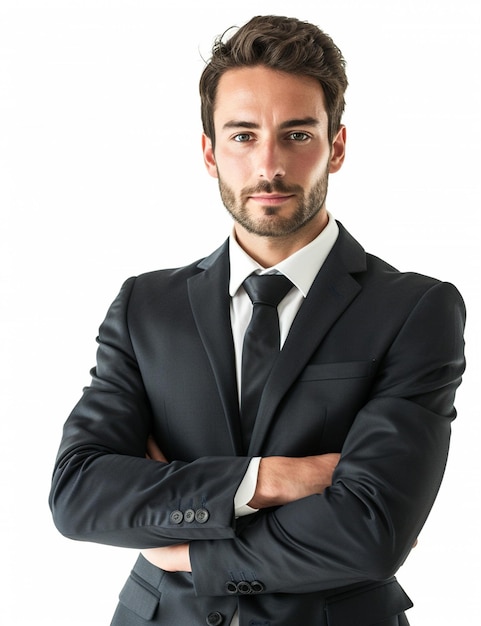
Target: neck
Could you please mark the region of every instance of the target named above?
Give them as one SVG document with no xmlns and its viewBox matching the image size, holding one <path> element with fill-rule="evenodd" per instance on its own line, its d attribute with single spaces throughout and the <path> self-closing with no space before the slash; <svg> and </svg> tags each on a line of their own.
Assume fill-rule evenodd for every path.
<svg viewBox="0 0 481 626">
<path fill-rule="evenodd" d="M 299 231 L 283 236 L 264 236 L 255 234 L 248 231 L 236 222 L 234 226 L 234 231 L 237 241 L 247 254 L 263 267 L 268 268 L 276 265 L 313 241 L 322 231 L 326 227 L 329 218 L 326 210 L 322 210 L 315 217 L 315 218 L 303 226 Z"/>
</svg>

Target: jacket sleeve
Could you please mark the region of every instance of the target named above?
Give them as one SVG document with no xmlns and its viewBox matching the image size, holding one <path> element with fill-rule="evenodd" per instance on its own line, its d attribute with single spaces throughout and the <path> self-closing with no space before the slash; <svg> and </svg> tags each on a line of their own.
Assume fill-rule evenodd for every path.
<svg viewBox="0 0 481 626">
<path fill-rule="evenodd" d="M 49 502 L 55 523 L 60 532 L 69 538 L 135 548 L 144 548 L 188 541 L 201 537 L 213 539 L 234 537 L 234 517 L 233 504 L 236 491 L 251 459 L 238 457 L 206 457 L 190 462 L 174 461 L 167 464 L 145 459 L 146 441 L 152 427 L 152 414 L 129 336 L 127 319 L 129 299 L 135 279 L 129 279 L 112 305 L 99 331 L 96 369 L 92 369 L 92 380 L 66 422 L 54 470 Z M 187 506 L 190 514 L 189 523 L 179 524 L 179 515 L 184 515 Z"/>
<path fill-rule="evenodd" d="M 195 541 L 189 546 L 196 594 L 222 595 L 233 586 L 225 583 L 230 580 L 256 580 L 254 587 L 262 593 L 287 592 L 302 593 L 375 580 L 384 580 L 393 575 L 405 560 L 429 513 L 441 483 L 448 452 L 451 421 L 455 418 L 454 396 L 464 370 L 463 339 L 465 312 L 461 297 L 453 286 L 445 283 L 435 283 L 419 300 L 408 316 L 386 353 L 369 400 L 356 416 L 342 450 L 341 458 L 333 477 L 333 484 L 324 493 L 293 502 L 280 508 L 252 516 L 252 521 L 233 539 L 217 541 Z"/>
</svg>

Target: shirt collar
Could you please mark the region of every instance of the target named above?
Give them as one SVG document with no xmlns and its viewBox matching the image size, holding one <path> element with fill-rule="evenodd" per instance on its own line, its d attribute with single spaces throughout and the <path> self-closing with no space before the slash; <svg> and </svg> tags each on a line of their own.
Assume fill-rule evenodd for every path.
<svg viewBox="0 0 481 626">
<path fill-rule="evenodd" d="M 233 297 L 246 278 L 254 272 L 263 273 L 281 273 L 288 277 L 304 296 L 306 296 L 317 274 L 325 261 L 336 241 L 339 233 L 339 228 L 332 216 L 328 213 L 329 219 L 328 224 L 313 241 L 276 265 L 269 268 L 264 268 L 253 259 L 241 248 L 232 232 L 229 240 L 230 274 L 229 294 Z"/>
</svg>

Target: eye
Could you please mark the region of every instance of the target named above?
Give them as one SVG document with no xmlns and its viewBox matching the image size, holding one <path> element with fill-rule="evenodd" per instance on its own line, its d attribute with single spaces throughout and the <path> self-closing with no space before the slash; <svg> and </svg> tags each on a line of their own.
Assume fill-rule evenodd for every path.
<svg viewBox="0 0 481 626">
<path fill-rule="evenodd" d="M 293 140 L 299 142 L 307 141 L 311 137 L 307 133 L 299 131 L 295 131 L 295 132 L 290 133 L 288 137 Z"/>
<path fill-rule="evenodd" d="M 251 140 L 251 135 L 247 133 L 239 133 L 233 137 L 233 140 L 237 142 L 247 142 Z"/>
</svg>

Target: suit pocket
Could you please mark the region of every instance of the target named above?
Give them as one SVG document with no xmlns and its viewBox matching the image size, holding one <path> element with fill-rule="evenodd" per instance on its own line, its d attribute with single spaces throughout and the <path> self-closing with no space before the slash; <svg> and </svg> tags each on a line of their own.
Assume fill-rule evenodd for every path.
<svg viewBox="0 0 481 626">
<path fill-rule="evenodd" d="M 120 602 L 130 610 L 143 619 L 148 621 L 152 619 L 159 604 L 161 594 L 147 583 L 132 573 L 123 588 L 119 595 Z"/>
<path fill-rule="evenodd" d="M 394 577 L 382 583 L 376 583 L 372 585 L 333 596 L 326 600 L 327 626 L 372 626 L 402 613 L 413 606 L 412 602 Z"/>
<path fill-rule="evenodd" d="M 131 573 L 119 595 L 120 603 L 138 616 L 147 621 L 152 620 L 159 605 L 161 594 L 159 587 L 165 572 L 153 566 L 140 554 L 139 557 Z"/>
<path fill-rule="evenodd" d="M 368 361 L 355 361 L 347 362 L 309 364 L 300 376 L 300 381 L 311 381 L 358 378 L 363 378 L 372 376 L 375 368 L 375 359 Z"/>
</svg>

